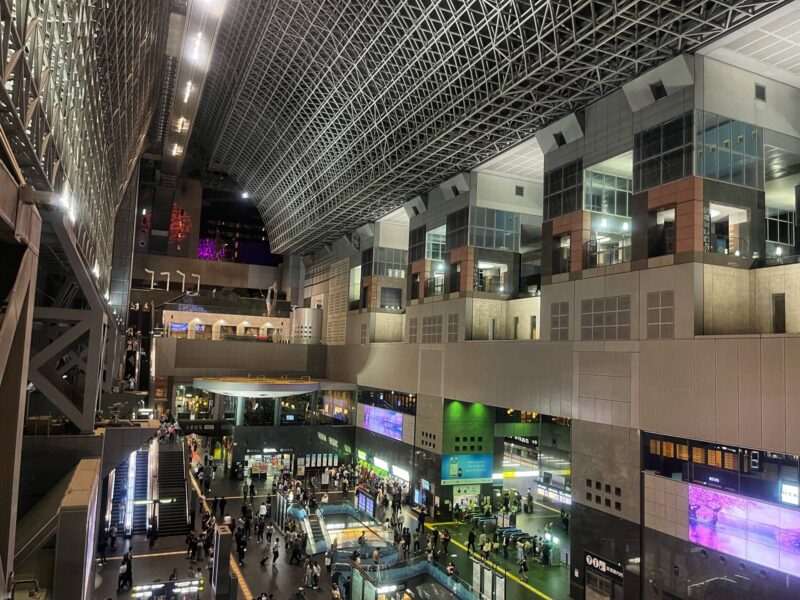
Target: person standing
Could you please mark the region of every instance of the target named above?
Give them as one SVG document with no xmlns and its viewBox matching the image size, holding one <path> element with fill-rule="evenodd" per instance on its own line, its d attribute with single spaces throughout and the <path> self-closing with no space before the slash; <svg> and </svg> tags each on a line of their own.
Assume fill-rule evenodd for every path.
<svg viewBox="0 0 800 600">
<path fill-rule="evenodd" d="M 224 497 L 219 500 L 220 513 L 220 517 L 224 517 L 225 513 L 225 509 L 226 507 L 227 501 L 225 497 Z"/>
<path fill-rule="evenodd" d="M 110 542 L 110 547 L 113 552 L 116 548 L 117 529 L 116 525 L 112 524 L 108 531 L 108 534 Z"/>
<path fill-rule="evenodd" d="M 251 502 L 252 502 L 255 496 L 255 486 L 252 480 L 251 481 L 249 487 L 249 491 Z"/>
<path fill-rule="evenodd" d="M 217 512 L 219 505 L 219 498 L 215 495 L 212 501 L 212 514 L 216 516 Z"/>
<path fill-rule="evenodd" d="M 451 540 L 451 536 L 448 530 L 445 528 L 441 535 L 441 540 L 443 552 L 446 556 L 448 554 L 448 550 L 450 541 Z"/>
<path fill-rule="evenodd" d="M 107 548 L 107 539 L 105 534 L 102 534 L 98 543 L 98 549 L 99 565 L 105 565 L 107 558 L 106 554 Z"/>
<path fill-rule="evenodd" d="M 476 552 L 475 544 L 476 538 L 475 530 L 474 528 L 469 531 L 468 538 L 467 551 L 474 553 Z"/>
</svg>

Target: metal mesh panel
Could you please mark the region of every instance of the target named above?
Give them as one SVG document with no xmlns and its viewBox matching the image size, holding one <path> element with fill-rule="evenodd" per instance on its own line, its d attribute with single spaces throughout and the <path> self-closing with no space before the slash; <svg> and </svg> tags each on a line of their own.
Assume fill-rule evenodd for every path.
<svg viewBox="0 0 800 600">
<path fill-rule="evenodd" d="M 101 287 L 107 287 L 111 261 L 114 217 L 143 144 L 159 88 L 168 20 L 168 0 L 0 0 L 0 41 L 5 58 L 5 82 L 0 94 L 0 121 L 29 183 L 39 190 L 68 191 L 73 201 L 76 240 L 89 265 L 98 264 Z"/>
<path fill-rule="evenodd" d="M 251 193 L 270 230 L 273 251 L 305 253 L 389 212 L 413 194 L 424 191 L 450 175 L 469 168 L 534 133 L 537 129 L 607 94 L 630 79 L 680 53 L 693 51 L 705 42 L 785 2 L 715 1 L 639 1 L 403 0 L 319 0 L 315 3 L 283 0 L 231 0 L 225 14 L 195 131 L 209 158 L 209 169 L 229 172 Z"/>
</svg>

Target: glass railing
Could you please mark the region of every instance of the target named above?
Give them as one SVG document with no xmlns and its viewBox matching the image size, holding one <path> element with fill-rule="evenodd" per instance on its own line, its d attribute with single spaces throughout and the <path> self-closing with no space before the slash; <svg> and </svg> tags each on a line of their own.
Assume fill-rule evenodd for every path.
<svg viewBox="0 0 800 600">
<path fill-rule="evenodd" d="M 615 247 L 602 250 L 598 250 L 593 242 L 586 243 L 586 251 L 584 257 L 584 268 L 602 267 L 629 262 L 631 259 L 631 246 L 627 246 Z"/>
<path fill-rule="evenodd" d="M 720 235 L 712 234 L 709 238 L 706 244 L 706 252 L 713 253 L 731 255 L 750 259 L 751 255 L 749 249 L 749 240 L 746 238 L 727 235 Z"/>
<path fill-rule="evenodd" d="M 508 293 L 507 288 L 502 281 L 491 280 L 489 281 L 484 281 L 475 286 L 475 290 L 473 291 L 480 292 L 499 294 Z"/>
<path fill-rule="evenodd" d="M 351 566 L 359 571 L 365 583 L 369 583 L 379 588 L 385 588 L 395 584 L 402 583 L 419 576 L 427 576 L 462 600 L 480 600 L 482 595 L 457 573 L 448 574 L 445 565 L 437 561 L 431 560 L 424 556 L 415 556 L 410 559 L 389 564 L 378 565 L 370 564 L 354 565 L 351 561 Z"/>
<path fill-rule="evenodd" d="M 428 297 L 434 296 L 443 295 L 444 291 L 444 277 L 434 277 L 426 280 L 425 285 L 425 296 Z"/>
</svg>

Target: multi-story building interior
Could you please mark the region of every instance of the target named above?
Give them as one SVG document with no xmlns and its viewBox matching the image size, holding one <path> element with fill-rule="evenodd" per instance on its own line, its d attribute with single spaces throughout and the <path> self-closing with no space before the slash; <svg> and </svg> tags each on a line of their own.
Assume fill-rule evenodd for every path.
<svg viewBox="0 0 800 600">
<path fill-rule="evenodd" d="M 0 3 L 5 84 L 0 95 L 0 283 L 0 437 L 5 457 L 0 490 L 0 592 L 5 599 L 245 598 L 562 600 L 800 598 L 800 369 L 800 7 L 796 1 L 609 2 L 278 0 L 45 0 Z"/>
</svg>

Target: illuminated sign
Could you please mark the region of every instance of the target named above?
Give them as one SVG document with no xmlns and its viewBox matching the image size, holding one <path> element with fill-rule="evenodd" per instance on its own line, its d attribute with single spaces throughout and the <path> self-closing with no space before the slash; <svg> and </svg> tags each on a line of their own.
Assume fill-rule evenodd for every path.
<svg viewBox="0 0 800 600">
<path fill-rule="evenodd" d="M 388 462 L 384 460 L 374 456 L 373 460 L 373 464 L 377 467 L 387 472 L 389 471 L 389 466 Z"/>
<path fill-rule="evenodd" d="M 567 505 L 571 505 L 571 495 L 564 491 L 546 486 L 542 484 L 537 484 L 537 494 L 559 503 Z"/>
<path fill-rule="evenodd" d="M 394 411 L 384 409 L 369 405 L 364 405 L 364 418 L 363 427 L 368 430 L 391 438 L 400 441 L 402 440 L 403 426 L 403 417 L 401 413 Z"/>
<path fill-rule="evenodd" d="M 688 496 L 689 528 L 689 540 L 693 543 L 760 564 L 792 575 L 800 572 L 800 546 L 796 542 L 800 537 L 800 511 L 713 490 L 700 486 L 690 485 Z"/>
<path fill-rule="evenodd" d="M 407 482 L 410 481 L 410 475 L 408 471 L 404 469 L 394 465 L 392 467 L 392 474 L 401 479 Z"/>
<path fill-rule="evenodd" d="M 781 482 L 781 502 L 797 506 L 800 505 L 800 488 L 798 485 Z"/>
<path fill-rule="evenodd" d="M 596 571 L 610 575 L 619 580 L 622 581 L 624 577 L 621 565 L 599 557 L 588 552 L 585 552 L 585 558 L 586 566 Z"/>
</svg>

